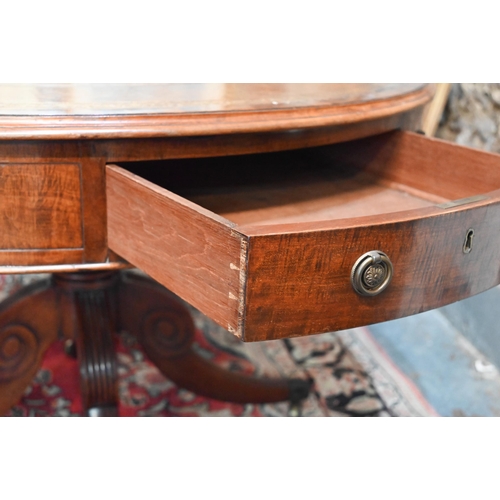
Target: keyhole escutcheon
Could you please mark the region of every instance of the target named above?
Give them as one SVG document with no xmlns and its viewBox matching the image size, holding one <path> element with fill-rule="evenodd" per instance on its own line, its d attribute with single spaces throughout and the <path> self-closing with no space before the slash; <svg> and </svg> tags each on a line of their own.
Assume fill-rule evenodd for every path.
<svg viewBox="0 0 500 500">
<path fill-rule="evenodd" d="M 474 230 L 472 229 L 468 229 L 466 233 L 465 240 L 463 246 L 463 253 L 466 254 L 470 253 L 472 249 L 474 234 Z"/>
</svg>

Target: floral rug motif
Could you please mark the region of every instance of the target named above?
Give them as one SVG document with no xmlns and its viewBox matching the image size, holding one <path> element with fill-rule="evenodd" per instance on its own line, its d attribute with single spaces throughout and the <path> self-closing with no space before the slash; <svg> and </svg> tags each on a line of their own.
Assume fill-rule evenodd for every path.
<svg viewBox="0 0 500 500">
<path fill-rule="evenodd" d="M 197 327 L 195 348 L 201 356 L 228 370 L 269 377 L 294 377 L 314 380 L 310 396 L 302 403 L 302 416 L 436 416 L 435 412 L 412 383 L 397 369 L 366 328 L 343 331 L 293 339 L 244 344 L 190 306 Z M 288 416 L 290 408 L 287 402 L 259 405 L 250 404 L 242 405 L 223 402 L 202 397 L 179 387 L 164 377 L 148 359 L 133 336 L 122 331 L 116 338 L 119 380 L 119 415 L 127 416 Z M 47 351 L 41 368 L 19 403 L 12 408 L 7 416 L 83 416 L 77 361 L 66 354 L 62 342 L 56 342 Z M 0 275 L 0 300 L 41 276 L 14 276 Z"/>
</svg>

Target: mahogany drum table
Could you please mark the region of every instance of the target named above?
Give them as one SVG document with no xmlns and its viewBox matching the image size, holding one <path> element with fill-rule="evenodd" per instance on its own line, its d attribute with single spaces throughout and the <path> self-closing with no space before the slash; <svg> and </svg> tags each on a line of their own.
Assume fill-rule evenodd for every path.
<svg viewBox="0 0 500 500">
<path fill-rule="evenodd" d="M 150 358 L 165 375 L 183 387 L 210 397 L 242 403 L 289 400 L 295 405 L 308 394 L 309 384 L 298 380 L 261 380 L 222 371 L 196 355 L 191 346 L 194 325 L 178 295 L 243 341 L 263 341 L 344 329 L 411 315 L 477 294 L 500 283 L 500 157 L 426 137 L 419 132 L 422 113 L 435 88 L 425 84 L 42 84 L 0 85 L 0 273 L 49 273 L 52 277 L 23 289 L 0 305 L 0 414 L 16 403 L 36 372 L 49 345 L 58 338 L 73 342 L 79 360 L 83 401 L 88 415 L 117 415 L 117 375 L 112 335 L 124 329 L 136 335 Z M 152 280 L 126 270 L 132 266 L 144 271 Z"/>
</svg>

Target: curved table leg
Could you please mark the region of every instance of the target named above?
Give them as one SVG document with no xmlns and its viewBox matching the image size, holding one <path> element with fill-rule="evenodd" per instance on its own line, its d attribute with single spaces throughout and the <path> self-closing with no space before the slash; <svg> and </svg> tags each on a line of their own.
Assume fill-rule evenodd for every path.
<svg viewBox="0 0 500 500">
<path fill-rule="evenodd" d="M 89 416 L 118 416 L 118 383 L 117 366 L 113 335 L 116 331 L 116 287 L 119 281 L 119 274 L 115 272 L 80 272 L 54 275 L 54 282 L 60 293 L 60 306 L 63 317 L 63 332 L 65 336 L 74 339 L 80 370 L 80 382 L 84 409 Z"/>
<path fill-rule="evenodd" d="M 4 301 L 0 306 L 0 415 L 4 415 L 20 398 L 40 367 L 44 353 L 51 344 L 56 340 L 58 332 L 59 317 L 57 305 L 57 298 L 49 280 L 45 280 L 25 287 Z"/>
<path fill-rule="evenodd" d="M 289 400 L 295 405 L 308 396 L 310 385 L 309 381 L 295 379 L 285 380 L 262 379 L 226 371 L 214 365 L 197 355 L 192 348 L 195 329 L 190 313 L 164 289 L 150 280 L 130 273 L 123 273 L 119 289 L 119 321 L 122 328 L 137 336 L 147 355 L 166 377 L 172 380 L 179 386 L 203 396 L 235 403 L 268 403 Z"/>
<path fill-rule="evenodd" d="M 75 341 L 80 368 L 83 403 L 86 414 L 93 416 L 117 416 L 118 391 L 117 386 L 117 366 L 113 338 L 118 325 L 136 335 L 150 358 L 165 375 L 180 386 L 204 396 L 234 403 L 264 403 L 290 400 L 295 407 L 309 394 L 310 383 L 303 380 L 266 380 L 226 371 L 201 358 L 192 348 L 194 325 L 189 312 L 165 289 L 151 280 L 129 273 L 107 272 L 54 274 L 52 281 L 45 280 L 26 287 L 0 304 L 0 415 L 4 414 L 18 401 L 40 367 L 44 353 L 58 335 Z"/>
</svg>

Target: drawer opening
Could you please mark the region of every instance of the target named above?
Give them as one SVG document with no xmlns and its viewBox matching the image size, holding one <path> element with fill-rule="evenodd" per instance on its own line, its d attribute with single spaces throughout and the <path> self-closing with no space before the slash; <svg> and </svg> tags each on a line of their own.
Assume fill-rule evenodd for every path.
<svg viewBox="0 0 500 500">
<path fill-rule="evenodd" d="M 210 158 L 168 160 L 119 164 L 124 168 L 241 226 L 250 225 L 254 226 L 345 219 L 411 210 L 478 196 L 500 188 L 500 168 L 498 155 L 475 151 L 413 133 L 396 131 L 377 136 L 345 143 L 285 152 Z"/>
<path fill-rule="evenodd" d="M 250 225 L 263 225 L 343 219 L 422 208 L 442 202 L 447 199 L 383 177 L 361 168 L 347 164 L 345 160 L 330 159 L 331 149 L 314 148 L 298 151 L 214 158 L 172 160 L 126 163 L 119 163 L 121 167 L 241 226 Z"/>
</svg>

